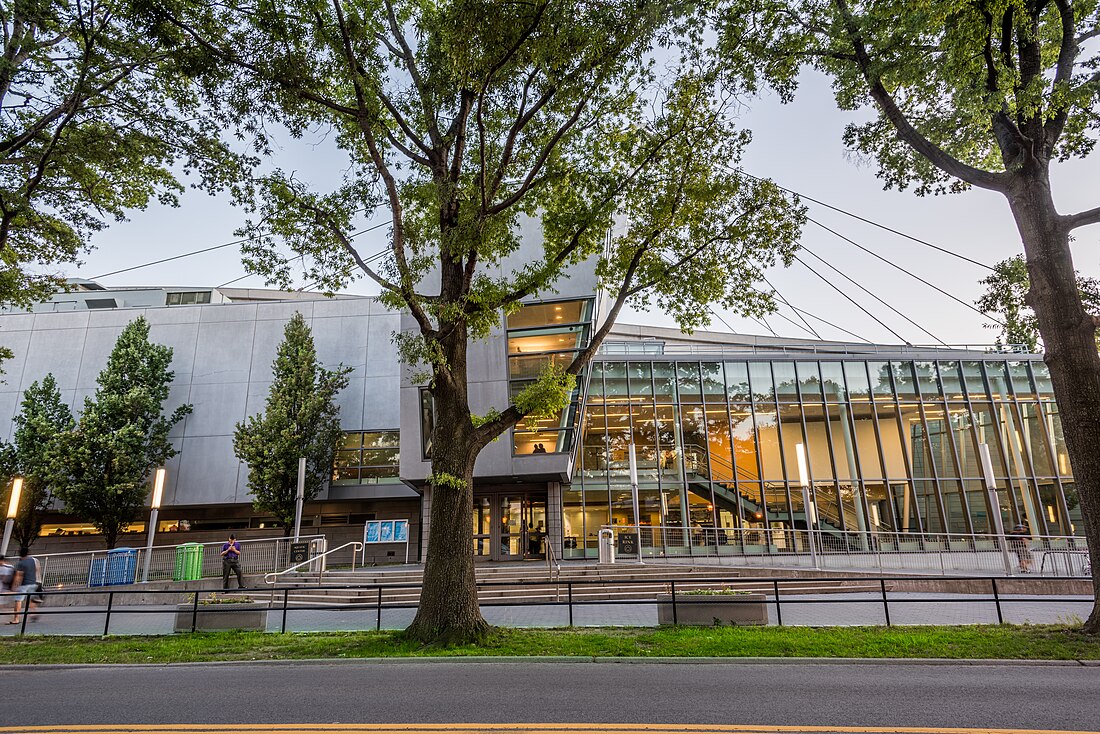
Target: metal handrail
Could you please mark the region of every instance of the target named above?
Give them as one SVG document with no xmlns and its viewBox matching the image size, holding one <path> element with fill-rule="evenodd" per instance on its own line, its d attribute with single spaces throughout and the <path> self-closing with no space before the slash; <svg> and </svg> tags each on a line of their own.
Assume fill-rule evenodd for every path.
<svg viewBox="0 0 1100 734">
<path fill-rule="evenodd" d="M 358 541 L 352 541 L 336 548 L 325 551 L 305 561 L 278 572 L 272 572 L 264 575 L 265 583 L 273 585 L 278 577 L 295 570 L 303 566 L 310 565 L 332 554 L 349 547 L 354 547 L 352 556 L 353 560 L 353 571 L 355 554 L 363 549 L 363 543 Z M 323 576 L 324 570 L 323 565 L 318 577 Z"/>
<path fill-rule="evenodd" d="M 548 578 L 554 581 L 556 576 L 560 576 L 560 563 L 554 554 L 553 545 L 548 536 L 545 540 L 545 547 L 546 551 L 545 555 L 548 571 Z"/>
</svg>

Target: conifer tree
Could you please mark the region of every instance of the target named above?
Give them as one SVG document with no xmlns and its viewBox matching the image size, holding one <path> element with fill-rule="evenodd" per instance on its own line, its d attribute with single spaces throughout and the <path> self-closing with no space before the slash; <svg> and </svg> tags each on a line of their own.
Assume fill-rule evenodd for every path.
<svg viewBox="0 0 1100 734">
<path fill-rule="evenodd" d="M 70 513 L 90 523 L 103 533 L 106 547 L 113 548 L 119 535 L 138 517 L 149 491 L 147 481 L 154 468 L 163 464 L 178 453 L 167 437 L 172 427 L 192 411 L 190 404 L 180 405 L 168 417 L 162 413 L 174 374 L 169 368 L 174 354 L 171 348 L 149 342 L 149 323 L 142 317 L 129 324 L 121 333 L 105 368 L 97 378 L 98 387 L 94 396 L 85 399 L 83 410 L 74 428 L 59 435 L 57 449 L 51 464 L 56 491 Z"/>
<path fill-rule="evenodd" d="M 19 510 L 12 535 L 20 546 L 31 547 L 41 530 L 43 515 L 51 499 L 53 464 L 61 434 L 72 430 L 74 423 L 70 409 L 63 401 L 54 376 L 49 372 L 40 382 L 36 381 L 24 392 L 21 412 L 14 418 L 15 430 L 12 445 L 13 473 L 21 475 L 24 479 Z"/>
<path fill-rule="evenodd" d="M 325 369 L 318 360 L 311 331 L 300 313 L 296 313 L 287 324 L 273 364 L 273 380 L 263 413 L 249 417 L 235 427 L 234 445 L 235 455 L 249 465 L 249 488 L 254 496 L 254 508 L 275 516 L 289 536 L 294 519 L 299 458 L 307 458 L 304 498 L 309 500 L 315 497 L 331 474 L 336 447 L 341 433 L 339 410 L 333 399 L 348 383 L 349 368 Z"/>
</svg>

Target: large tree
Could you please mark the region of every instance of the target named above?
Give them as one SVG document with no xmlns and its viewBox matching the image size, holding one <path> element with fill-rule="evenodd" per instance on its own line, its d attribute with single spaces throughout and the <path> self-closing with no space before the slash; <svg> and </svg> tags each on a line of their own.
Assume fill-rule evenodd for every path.
<svg viewBox="0 0 1100 734">
<path fill-rule="evenodd" d="M 235 172 L 243 161 L 229 152 L 187 80 L 195 68 L 183 54 L 170 54 L 136 24 L 127 0 L 9 0 L 0 4 L 0 262 L 0 304 L 28 304 L 48 296 L 63 283 L 56 266 L 75 263 L 88 246 L 90 237 L 111 219 L 122 219 L 130 210 L 143 208 L 153 199 L 173 204 L 182 188 L 177 173 L 198 172 L 204 184 L 217 189 L 239 179 Z"/>
<path fill-rule="evenodd" d="M 211 100 L 239 124 L 256 128 L 259 119 L 279 119 L 293 132 L 324 126 L 348 157 L 343 187 L 325 194 L 286 174 L 269 178 L 246 251 L 252 268 L 285 285 L 296 267 L 304 267 L 305 278 L 333 291 L 364 274 L 380 286 L 384 303 L 407 312 L 415 326 L 397 339 L 405 363 L 422 366 L 435 406 L 429 486 L 431 531 L 419 610 L 407 634 L 421 640 L 468 640 L 488 630 L 477 603 L 471 535 L 474 461 L 485 446 L 525 418 L 559 411 L 625 304 L 659 307 L 688 329 L 709 323 L 709 303 L 752 315 L 774 307 L 769 293 L 754 289 L 763 268 L 792 257 L 803 214 L 772 185 L 731 173 L 749 136 L 733 125 L 735 82 L 722 85 L 693 57 L 698 39 L 661 51 L 661 64 L 653 63 L 655 48 L 669 45 L 672 32 L 696 30 L 693 3 L 646 0 L 537 0 L 533 2 L 381 0 L 186 3 L 158 0 L 152 17 L 165 43 L 200 44 L 220 63 L 219 97 Z M 549 368 L 511 403 L 474 415 L 467 383 L 468 342 L 485 336 L 524 300 L 553 293 L 555 284 L 569 268 L 593 268 L 608 296 L 606 317 L 585 348 L 565 368 Z M 351 236 L 359 211 L 381 202 L 392 215 L 388 255 L 377 263 L 357 252 Z M 537 218 L 544 238 L 536 256 L 515 267 L 506 264 L 519 247 L 520 217 Z"/>
<path fill-rule="evenodd" d="M 70 409 L 63 401 L 54 377 L 51 372 L 40 381 L 33 382 L 24 393 L 21 411 L 14 418 L 13 450 L 17 470 L 24 480 L 19 511 L 13 534 L 21 546 L 31 547 L 40 532 L 44 514 L 52 498 L 54 461 L 58 451 L 59 437 L 73 428 L 73 419 Z"/>
<path fill-rule="evenodd" d="M 348 385 L 349 368 L 325 370 L 317 358 L 311 330 L 300 313 L 295 313 L 286 325 L 284 337 L 272 366 L 273 378 L 264 412 L 236 425 L 234 437 L 234 449 L 237 457 L 249 465 L 249 488 L 254 497 L 253 503 L 256 509 L 274 515 L 284 527 L 284 535 L 290 535 L 295 517 L 299 458 L 307 458 L 304 497 L 306 501 L 313 499 L 332 474 L 334 456 L 341 433 L 339 407 L 335 403 L 335 396 Z"/>
<path fill-rule="evenodd" d="M 832 77 L 838 105 L 853 111 L 873 104 L 878 112 L 866 122 L 849 124 L 843 138 L 849 147 L 878 162 L 879 174 L 889 188 L 915 185 L 917 194 L 961 191 L 974 186 L 1003 194 L 1022 241 L 1029 279 L 1027 302 L 1035 314 L 1062 419 L 1093 568 L 1100 568 L 1100 402 L 1100 362 L 1095 337 L 1098 321 L 1082 304 L 1070 246 L 1072 231 L 1100 222 L 1100 206 L 1067 214 L 1059 212 L 1051 182 L 1052 165 L 1091 154 L 1096 141 L 1100 87 L 1100 18 L 1097 0 L 744 0 L 718 0 L 723 9 L 723 56 L 736 69 L 755 64 L 761 76 L 787 96 L 793 92 L 799 67 L 808 62 Z M 1087 630 L 1100 633 L 1100 603 L 1084 625 Z M 1094 592 L 1100 601 L 1100 574 L 1094 574 Z"/>
<path fill-rule="evenodd" d="M 105 367 L 97 378 L 98 388 L 93 396 L 85 398 L 83 409 L 74 428 L 58 435 L 58 449 L 51 463 L 55 490 L 70 513 L 90 523 L 102 533 L 107 548 L 115 547 L 118 535 L 137 519 L 149 493 L 148 480 L 153 470 L 177 454 L 168 437 L 171 428 L 192 411 L 192 405 L 178 406 L 168 417 L 162 412 L 174 374 L 171 370 L 172 348 L 152 343 L 148 340 L 149 326 L 143 316 L 123 328 Z"/>
</svg>

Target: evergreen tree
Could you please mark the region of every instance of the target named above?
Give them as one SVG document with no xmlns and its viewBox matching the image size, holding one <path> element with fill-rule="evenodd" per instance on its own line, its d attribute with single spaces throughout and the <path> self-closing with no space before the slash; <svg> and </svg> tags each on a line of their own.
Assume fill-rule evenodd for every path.
<svg viewBox="0 0 1100 734">
<path fill-rule="evenodd" d="M 11 447 L 15 473 L 22 475 L 24 479 L 19 511 L 14 528 L 13 535 L 20 546 L 30 547 L 38 536 L 42 526 L 42 517 L 51 499 L 53 463 L 57 450 L 59 436 L 73 428 L 73 418 L 69 407 L 63 402 L 54 377 L 50 372 L 39 382 L 34 382 L 24 393 L 21 411 L 14 419 L 15 431 Z"/>
<path fill-rule="evenodd" d="M 167 418 L 162 411 L 174 374 L 169 368 L 173 353 L 171 348 L 148 342 L 149 326 L 143 317 L 129 324 L 120 335 L 106 367 L 97 378 L 98 388 L 94 396 L 85 399 L 84 407 L 75 428 L 58 435 L 58 449 L 51 463 L 55 489 L 69 512 L 91 523 L 104 535 L 107 548 L 115 547 L 118 534 L 136 519 L 145 502 L 148 491 L 147 480 L 154 468 L 163 464 L 177 453 L 168 439 L 169 430 L 193 410 L 191 405 L 178 406 Z"/>
<path fill-rule="evenodd" d="M 299 457 L 307 458 L 304 498 L 309 500 L 316 496 L 331 473 L 337 443 L 341 434 L 339 408 L 334 402 L 335 395 L 347 385 L 350 368 L 324 369 L 318 360 L 311 331 L 301 314 L 296 313 L 286 325 L 284 337 L 273 363 L 273 381 L 263 414 L 250 417 L 235 427 L 234 448 L 236 455 L 249 465 L 249 487 L 254 496 L 254 507 L 259 511 L 273 514 L 283 526 L 285 536 L 290 534 L 295 512 Z"/>
</svg>

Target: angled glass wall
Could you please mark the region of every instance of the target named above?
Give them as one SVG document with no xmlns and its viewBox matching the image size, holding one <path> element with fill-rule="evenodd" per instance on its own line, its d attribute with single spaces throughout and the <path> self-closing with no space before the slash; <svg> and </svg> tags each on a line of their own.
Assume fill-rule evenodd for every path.
<svg viewBox="0 0 1100 734">
<path fill-rule="evenodd" d="M 807 482 L 819 529 L 827 533 L 942 533 L 964 535 L 993 532 L 992 512 L 999 512 L 1007 528 L 1021 521 L 1038 535 L 1075 535 L 1083 532 L 1076 492 L 1047 368 L 1040 360 L 986 356 L 969 360 L 800 360 L 688 361 L 662 355 L 608 357 L 594 364 L 586 402 L 582 409 L 575 475 L 563 502 L 566 557 L 595 556 L 598 529 L 607 524 L 774 530 L 806 529 L 808 525 L 795 446 L 805 446 Z M 990 508 L 978 445 L 989 445 L 999 506 Z M 639 516 L 634 518 L 627 459 L 630 443 L 635 445 L 639 478 Z"/>
</svg>

